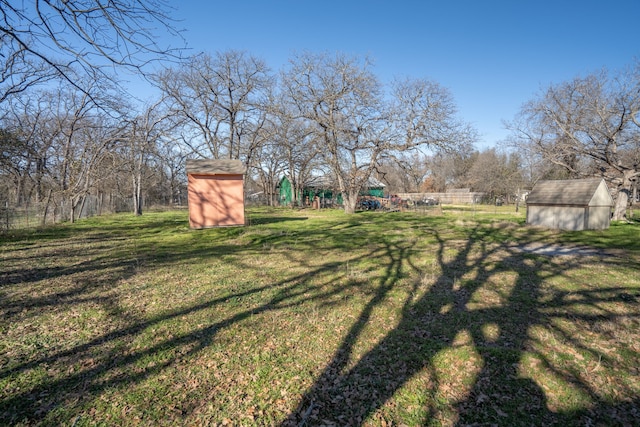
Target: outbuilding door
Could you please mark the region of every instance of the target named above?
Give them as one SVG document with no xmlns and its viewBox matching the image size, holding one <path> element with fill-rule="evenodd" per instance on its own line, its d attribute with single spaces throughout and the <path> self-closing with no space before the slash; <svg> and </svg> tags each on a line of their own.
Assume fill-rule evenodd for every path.
<svg viewBox="0 0 640 427">
<path fill-rule="evenodd" d="M 244 214 L 244 196 L 242 175 L 202 175 L 190 174 L 188 178 L 189 190 L 189 204 L 190 224 L 191 228 L 198 228 L 222 226 L 244 225 L 245 221 Z"/>
</svg>

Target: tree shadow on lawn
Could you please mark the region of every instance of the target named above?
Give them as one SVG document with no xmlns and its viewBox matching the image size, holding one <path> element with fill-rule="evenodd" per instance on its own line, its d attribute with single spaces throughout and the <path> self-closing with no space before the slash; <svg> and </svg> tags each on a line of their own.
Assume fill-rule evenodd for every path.
<svg viewBox="0 0 640 427">
<path fill-rule="evenodd" d="M 457 419 L 458 424 L 583 424 L 595 421 L 629 420 L 634 413 L 634 400 L 604 401 L 593 387 L 577 374 L 558 370 L 539 348 L 530 331 L 537 326 L 562 334 L 556 323 L 560 320 L 592 322 L 593 318 L 571 309 L 575 301 L 562 292 L 542 296 L 541 283 L 580 266 L 579 258 L 552 264 L 545 258 L 514 252 L 505 244 L 485 243 L 501 239 L 494 230 L 475 228 L 451 256 L 455 244 L 440 237 L 436 230 L 426 230 L 425 237 L 438 239 L 437 265 L 442 272 L 429 286 L 417 279 L 403 304 L 401 322 L 360 359 L 352 362 L 354 348 L 377 308 L 408 273 L 422 276 L 430 273 L 415 265 L 420 252 L 414 251 L 411 244 L 381 235 L 369 236 L 355 226 L 327 245 L 326 234 L 322 229 L 303 231 L 323 240 L 323 249 L 347 250 L 346 241 L 372 242 L 369 249 L 356 257 L 343 257 L 351 263 L 373 259 L 385 267 L 385 272 L 377 284 L 352 282 L 351 287 L 376 287 L 330 362 L 282 425 L 310 424 L 359 425 L 385 406 L 402 387 L 422 372 L 427 372 L 431 382 L 422 390 L 427 397 L 420 424 L 428 424 L 434 419 Z M 171 368 L 177 361 L 188 359 L 215 343 L 220 331 L 263 313 L 284 311 L 312 302 L 327 306 L 343 296 L 344 288 L 336 274 L 344 262 L 319 261 L 316 265 L 305 265 L 304 273 L 290 275 L 280 281 L 233 292 L 178 309 L 170 309 L 149 319 L 122 313 L 117 297 L 94 296 L 114 316 L 122 316 L 118 327 L 61 350 L 43 352 L 29 359 L 0 367 L 0 383 L 10 384 L 0 394 L 0 422 L 7 423 L 67 422 L 86 412 L 86 405 L 108 390 L 132 386 Z M 33 311 L 87 301 L 87 294 L 120 278 L 132 277 L 138 270 L 122 256 L 107 263 L 101 257 L 57 270 L 33 269 L 33 281 L 52 276 L 63 277 L 83 272 L 107 271 L 98 283 L 83 282 L 52 299 L 37 296 L 19 303 L 0 300 L 5 316 L 17 316 L 20 305 Z M 144 330 L 224 305 L 231 300 L 258 296 L 267 290 L 275 290 L 272 297 L 256 305 L 240 309 L 225 317 L 191 327 L 188 331 L 176 333 L 138 350 L 132 343 Z M 525 356 L 534 355 L 546 371 L 589 397 L 592 407 L 552 411 L 539 379 L 536 383 L 519 372 Z M 277 243 L 271 234 L 259 236 L 246 245 L 204 246 L 185 248 L 172 243 L 165 247 L 141 246 L 138 253 L 144 260 L 162 252 L 162 261 L 168 264 L 196 257 L 260 255 L 263 242 Z M 447 377 L 438 361 L 446 353 L 464 347 L 472 351 L 479 362 L 463 375 L 469 382 L 458 386 L 465 390 L 449 397 L 444 390 L 457 380 Z M 500 298 L 500 303 L 487 307 L 473 297 L 502 273 L 515 274 L 515 282 Z M 30 385 L 12 386 L 10 380 L 39 367 L 55 368 L 59 374 Z M 619 289 L 600 289 L 579 294 L 579 304 L 593 306 L 618 298 Z M 585 347 L 577 338 L 564 336 L 571 346 L 606 362 L 608 356 L 597 349 Z M 616 313 L 599 311 L 596 321 L 616 321 Z M 466 274 L 474 274 L 476 279 L 461 281 Z M 140 363 L 157 356 L 156 364 Z M 305 250 L 316 250 L 312 242 Z"/>
<path fill-rule="evenodd" d="M 399 324 L 366 354 L 354 363 L 352 355 L 354 346 L 376 307 L 394 285 L 400 270 L 411 265 L 410 257 L 393 259 L 374 296 L 362 311 L 330 362 L 282 426 L 305 425 L 361 425 L 375 418 L 383 424 L 434 425 L 557 425 L 632 425 L 640 414 L 638 397 L 633 394 L 633 386 L 625 390 L 624 384 L 608 385 L 622 388 L 619 401 L 603 396 L 588 376 L 550 360 L 555 354 L 537 334 L 543 331 L 557 335 L 566 344 L 558 353 L 563 358 L 568 353 L 580 358 L 589 357 L 603 363 L 616 364 L 601 349 L 583 343 L 580 338 L 568 335 L 558 323 L 614 323 L 620 318 L 640 319 L 639 296 L 629 295 L 626 288 L 595 289 L 591 291 L 566 292 L 543 289 L 543 282 L 562 277 L 583 262 L 579 257 L 566 258 L 559 262 L 551 262 L 545 257 L 523 255 L 505 243 L 497 245 L 485 244 L 491 231 L 476 229 L 471 232 L 465 245 L 450 260 L 446 254 L 447 242 L 439 238 L 438 262 L 443 272 L 419 299 L 406 298 Z M 398 417 L 398 402 L 390 402 L 401 388 L 418 377 L 423 385 L 422 395 L 409 404 L 415 412 L 415 401 L 423 402 L 421 419 Z M 502 272 L 517 276 L 513 285 L 498 285 L 495 292 L 504 291 L 497 304 L 485 304 L 482 298 L 490 295 L 483 289 L 500 279 Z M 603 303 L 614 301 L 625 304 L 627 312 L 623 315 L 613 310 L 602 309 Z M 570 399 L 578 394 L 583 400 L 563 408 L 557 403 L 565 397 Z M 410 296 L 420 293 L 421 283 L 416 282 Z M 386 403 L 393 405 L 386 412 L 396 413 L 385 420 Z M 464 275 L 474 275 L 474 280 L 460 280 Z M 553 383 L 569 389 L 555 391 Z"/>
<path fill-rule="evenodd" d="M 309 219 L 308 217 L 289 217 L 267 216 L 261 215 L 257 216 L 251 215 L 247 215 L 247 226 L 279 223 L 286 222 L 305 221 Z"/>
<path fill-rule="evenodd" d="M 254 286 L 179 309 L 167 310 L 162 314 L 146 319 L 120 309 L 117 295 L 98 292 L 112 286 L 117 281 L 131 277 L 137 273 L 135 262 L 123 255 L 115 257 L 93 257 L 82 262 L 62 267 L 33 267 L 23 276 L 25 285 L 43 280 L 93 273 L 92 280 L 75 279 L 75 284 L 65 289 L 40 296 L 25 295 L 19 300 L 0 300 L 0 308 L 6 320 L 24 321 L 27 316 L 35 319 L 44 310 L 57 310 L 72 309 L 75 304 L 93 302 L 102 305 L 111 316 L 122 318 L 113 324 L 121 326 L 65 349 L 41 351 L 27 360 L 0 364 L 0 382 L 7 385 L 0 393 L 0 423 L 40 423 L 70 422 L 69 414 L 80 414 L 87 409 L 82 406 L 108 390 L 136 384 L 169 368 L 179 360 L 187 360 L 214 343 L 219 331 L 258 315 L 272 311 L 282 311 L 313 301 L 319 304 L 328 304 L 343 292 L 343 288 L 333 283 L 342 262 L 322 262 L 315 266 L 307 265 L 303 273 L 292 275 L 279 282 L 258 286 Z M 239 310 L 229 317 L 192 327 L 186 332 L 178 333 L 140 350 L 131 347 L 131 342 L 146 330 L 170 321 L 182 319 L 189 315 L 222 306 L 232 300 L 259 295 L 267 290 L 273 292 L 273 297 L 255 306 Z M 170 244 L 166 247 L 151 246 L 138 248 L 140 258 L 154 258 L 154 254 L 161 252 L 163 262 L 169 264 L 191 259 L 226 256 L 263 256 L 263 243 L 274 239 L 270 233 L 256 238 L 248 245 L 214 245 L 187 248 Z M 19 376 L 42 367 L 53 374 L 36 383 L 24 385 L 12 384 Z M 383 250 L 376 248 L 348 260 L 355 263 L 372 258 L 384 258 Z M 139 366 L 146 359 L 156 357 L 160 361 L 150 366 Z M 63 407 L 62 415 L 49 415 Z M 328 281 L 318 283 L 318 278 L 324 278 Z M 116 241 L 118 233 L 111 235 Z M 245 264 L 246 269 L 255 268 Z"/>
</svg>

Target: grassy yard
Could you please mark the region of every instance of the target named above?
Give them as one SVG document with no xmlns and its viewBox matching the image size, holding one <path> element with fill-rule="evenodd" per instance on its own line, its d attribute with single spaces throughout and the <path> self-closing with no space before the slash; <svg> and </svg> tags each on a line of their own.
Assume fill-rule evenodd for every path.
<svg viewBox="0 0 640 427">
<path fill-rule="evenodd" d="M 45 229 L 0 234 L 0 425 L 232 425 L 236 426 L 353 425 L 378 426 L 503 425 L 632 425 L 640 421 L 640 224 L 615 224 L 607 231 L 557 232 L 523 226 L 524 210 L 515 215 L 513 208 L 457 209 L 450 207 L 428 214 L 366 212 L 348 216 L 339 211 L 250 209 L 249 226 L 189 231 L 186 211 L 106 216 Z M 547 246 L 569 249 L 560 256 L 537 253 L 527 248 Z"/>
</svg>

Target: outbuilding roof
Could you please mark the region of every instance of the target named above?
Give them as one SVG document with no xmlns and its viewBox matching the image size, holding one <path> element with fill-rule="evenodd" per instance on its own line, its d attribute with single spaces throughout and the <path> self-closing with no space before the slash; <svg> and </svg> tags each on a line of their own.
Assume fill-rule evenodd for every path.
<svg viewBox="0 0 640 427">
<path fill-rule="evenodd" d="M 574 206 L 612 206 L 612 200 L 605 182 L 602 178 L 591 178 L 587 179 L 565 180 L 557 180 L 541 181 L 537 183 L 527 197 L 527 204 L 532 205 L 551 205 Z"/>
<path fill-rule="evenodd" d="M 244 174 L 246 171 L 246 167 L 240 160 L 222 159 L 186 159 L 186 170 L 187 174 L 221 175 L 233 175 Z"/>
<path fill-rule="evenodd" d="M 323 175 L 321 176 L 313 176 L 305 182 L 304 186 L 310 188 L 319 188 L 324 189 L 337 188 L 337 184 L 336 180 L 329 175 Z M 385 184 L 375 178 L 370 177 L 366 184 L 366 188 L 370 189 L 373 188 L 384 188 Z M 291 181 L 289 176 L 285 174 L 281 180 L 286 178 Z"/>
<path fill-rule="evenodd" d="M 370 188 L 384 188 L 385 186 L 386 185 L 379 180 L 373 177 L 369 177 L 368 181 L 367 182 L 367 186 Z"/>
</svg>

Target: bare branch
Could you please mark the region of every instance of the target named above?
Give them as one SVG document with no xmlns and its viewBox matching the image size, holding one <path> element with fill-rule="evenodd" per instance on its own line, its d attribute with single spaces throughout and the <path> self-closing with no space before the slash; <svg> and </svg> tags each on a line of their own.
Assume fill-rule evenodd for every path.
<svg viewBox="0 0 640 427">
<path fill-rule="evenodd" d="M 170 8 L 165 0 L 113 0 L 106 2 L 95 0 L 39 0 L 20 2 L 0 1 L 0 101 L 33 85 L 59 77 L 80 89 L 82 85 L 76 85 L 78 74 L 72 68 L 79 69 L 88 74 L 98 72 L 113 79 L 112 67 L 122 67 L 147 76 L 149 65 L 160 60 L 180 60 L 182 49 L 159 45 L 157 31 L 179 37 L 180 33 L 172 27 L 175 22 L 168 13 Z"/>
</svg>

